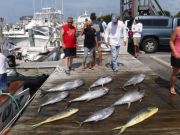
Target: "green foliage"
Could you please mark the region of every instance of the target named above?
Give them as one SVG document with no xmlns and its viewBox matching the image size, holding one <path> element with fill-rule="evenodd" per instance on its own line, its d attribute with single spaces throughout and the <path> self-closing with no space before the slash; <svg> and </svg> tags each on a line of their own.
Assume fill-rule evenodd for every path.
<svg viewBox="0 0 180 135">
<path fill-rule="evenodd" d="M 108 15 L 98 17 L 98 21 L 100 21 L 100 19 L 102 19 L 108 24 L 111 20 L 111 16 L 113 15 L 110 14 Z"/>
<path fill-rule="evenodd" d="M 165 10 L 162 11 L 164 12 L 166 16 L 171 16 L 171 13 L 169 11 Z M 159 11 L 158 14 L 161 15 L 163 14 Z"/>
<path fill-rule="evenodd" d="M 180 17 L 180 11 L 174 16 L 179 17 Z"/>
</svg>

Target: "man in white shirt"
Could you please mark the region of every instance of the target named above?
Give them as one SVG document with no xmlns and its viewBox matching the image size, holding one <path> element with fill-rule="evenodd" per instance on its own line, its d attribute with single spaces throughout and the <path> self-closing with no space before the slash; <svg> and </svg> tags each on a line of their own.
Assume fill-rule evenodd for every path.
<svg viewBox="0 0 180 135">
<path fill-rule="evenodd" d="M 112 17 L 112 21 L 108 23 L 108 25 L 105 32 L 105 42 L 110 46 L 111 50 L 111 55 L 112 55 L 110 64 L 113 71 L 116 72 L 118 71 L 117 59 L 118 57 L 120 46 L 124 44 L 125 45 L 126 45 L 127 37 L 126 29 L 125 24 L 121 21 L 118 20 L 118 16 L 114 15 Z"/>
<path fill-rule="evenodd" d="M 6 67 L 7 59 L 3 53 L 1 53 L 1 47 L 0 50 L 0 90 L 4 90 L 8 87 L 7 76 L 6 71 Z"/>
<path fill-rule="evenodd" d="M 139 44 L 141 39 L 141 35 L 143 27 L 142 23 L 140 23 L 138 19 L 136 19 L 133 24 L 132 27 L 133 36 L 134 48 L 134 56 L 137 58 L 139 51 Z"/>
</svg>

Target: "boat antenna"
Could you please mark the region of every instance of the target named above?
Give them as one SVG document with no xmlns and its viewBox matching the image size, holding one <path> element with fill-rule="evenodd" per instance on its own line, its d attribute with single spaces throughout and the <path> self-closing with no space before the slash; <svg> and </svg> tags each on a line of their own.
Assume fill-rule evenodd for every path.
<svg viewBox="0 0 180 135">
<path fill-rule="evenodd" d="M 33 0 L 33 10 L 35 14 L 35 0 Z"/>
</svg>

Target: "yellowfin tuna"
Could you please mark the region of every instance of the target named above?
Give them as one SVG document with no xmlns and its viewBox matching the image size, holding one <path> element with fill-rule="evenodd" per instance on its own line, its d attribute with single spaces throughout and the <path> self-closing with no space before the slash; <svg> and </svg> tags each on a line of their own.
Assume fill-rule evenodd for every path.
<svg viewBox="0 0 180 135">
<path fill-rule="evenodd" d="M 69 109 L 68 109 L 54 116 L 50 117 L 44 121 L 41 122 L 32 126 L 32 128 L 35 128 L 44 124 L 47 123 L 58 120 L 68 117 L 74 114 L 80 110 L 76 108 L 71 108 Z"/>
<path fill-rule="evenodd" d="M 134 117 L 131 118 L 125 125 L 117 127 L 111 130 L 116 130 L 121 129 L 121 130 L 118 135 L 124 132 L 125 129 L 141 122 L 150 117 L 156 113 L 158 112 L 158 108 L 156 107 L 149 107 L 145 108 L 141 110 L 136 114 L 135 113 Z"/>
</svg>

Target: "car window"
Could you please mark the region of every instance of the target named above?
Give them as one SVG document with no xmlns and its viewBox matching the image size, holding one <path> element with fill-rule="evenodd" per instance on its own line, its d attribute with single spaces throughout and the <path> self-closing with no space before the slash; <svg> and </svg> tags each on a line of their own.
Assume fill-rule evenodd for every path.
<svg viewBox="0 0 180 135">
<path fill-rule="evenodd" d="M 140 21 L 143 25 L 144 26 L 168 26 L 168 21 L 170 20 L 166 19 L 160 19 L 162 20 L 156 19 L 140 19 Z"/>
<path fill-rule="evenodd" d="M 180 26 L 180 19 L 178 19 L 177 22 L 177 26 Z"/>
</svg>

